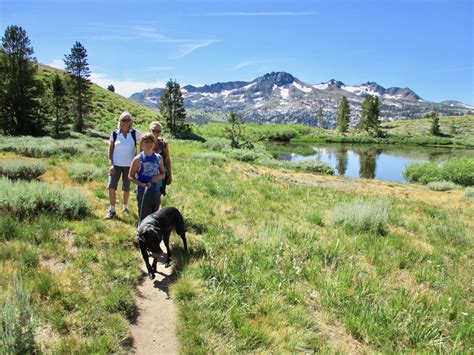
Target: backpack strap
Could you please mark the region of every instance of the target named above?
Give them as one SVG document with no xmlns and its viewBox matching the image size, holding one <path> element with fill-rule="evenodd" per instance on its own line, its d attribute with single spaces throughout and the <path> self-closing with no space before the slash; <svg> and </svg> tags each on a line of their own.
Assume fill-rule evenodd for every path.
<svg viewBox="0 0 474 355">
<path fill-rule="evenodd" d="M 131 135 L 134 141 L 135 147 L 137 143 L 136 136 L 136 130 L 132 128 L 131 131 Z"/>
<path fill-rule="evenodd" d="M 112 133 L 113 141 L 114 145 L 117 138 L 118 134 L 118 130 L 114 130 Z"/>
</svg>

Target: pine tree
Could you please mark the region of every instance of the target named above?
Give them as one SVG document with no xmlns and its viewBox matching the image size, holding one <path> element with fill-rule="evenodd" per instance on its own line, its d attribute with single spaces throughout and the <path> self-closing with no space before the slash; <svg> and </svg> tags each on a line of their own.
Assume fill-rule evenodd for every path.
<svg viewBox="0 0 474 355">
<path fill-rule="evenodd" d="M 347 131 L 348 129 L 349 120 L 350 116 L 350 109 L 348 101 L 346 97 L 347 96 L 342 96 L 342 97 L 340 101 L 337 119 L 337 125 L 340 132 L 343 133 Z"/>
<path fill-rule="evenodd" d="M 439 117 L 437 113 L 438 112 L 433 112 L 424 116 L 427 118 L 431 119 L 430 134 L 434 136 L 438 136 L 442 134 L 441 133 L 439 123 Z"/>
<path fill-rule="evenodd" d="M 242 126 L 244 122 L 243 116 L 232 111 L 230 111 L 228 117 L 228 122 L 230 125 L 230 127 L 226 128 L 226 131 L 229 136 L 231 140 L 231 147 L 236 148 L 240 148 L 240 139 L 242 132 Z"/>
<path fill-rule="evenodd" d="M 380 116 L 379 98 L 376 96 L 367 95 L 363 101 L 362 108 L 361 119 L 359 125 L 360 128 L 364 129 L 368 132 L 372 132 L 373 134 L 378 135 L 381 133 L 380 128 L 379 114 Z"/>
<path fill-rule="evenodd" d="M 51 97 L 54 120 L 54 132 L 55 136 L 60 136 L 60 134 L 66 131 L 67 125 L 71 122 L 69 110 L 68 111 L 67 93 L 63 82 L 58 74 L 56 74 L 53 79 L 51 86 Z"/>
<path fill-rule="evenodd" d="M 39 100 L 41 96 L 41 84 L 34 78 L 37 71 L 36 59 L 32 56 L 34 52 L 25 30 L 21 27 L 14 25 L 7 27 L 2 38 L 2 47 L 0 50 L 0 128 L 4 133 L 16 135 L 40 135 L 44 133 L 45 122 L 41 120 L 39 113 Z"/>
<path fill-rule="evenodd" d="M 87 54 L 86 50 L 81 43 L 76 41 L 75 45 L 73 46 L 69 55 L 65 55 L 64 63 L 65 63 L 67 73 L 69 74 L 69 83 L 71 88 L 73 103 L 73 110 L 75 118 L 74 125 L 74 130 L 78 132 L 84 131 L 86 125 L 84 121 L 91 109 L 91 91 L 90 72 L 87 60 Z"/>
<path fill-rule="evenodd" d="M 180 90 L 180 86 L 177 82 L 170 79 L 167 83 L 160 100 L 160 113 L 165 118 L 166 124 L 171 134 L 175 136 L 185 132 L 188 128 L 185 123 L 186 113 L 184 106 L 184 99 Z"/>
<path fill-rule="evenodd" d="M 317 114 L 317 124 L 319 128 L 324 128 L 324 119 L 322 107 L 319 107 Z"/>
</svg>

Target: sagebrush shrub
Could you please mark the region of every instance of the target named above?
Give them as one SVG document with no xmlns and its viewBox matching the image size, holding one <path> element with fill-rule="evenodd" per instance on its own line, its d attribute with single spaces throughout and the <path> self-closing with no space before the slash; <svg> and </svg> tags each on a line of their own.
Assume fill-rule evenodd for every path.
<svg viewBox="0 0 474 355">
<path fill-rule="evenodd" d="M 385 200 L 379 201 L 374 201 L 358 199 L 351 202 L 344 203 L 336 207 L 332 214 L 332 221 L 333 225 L 340 225 L 353 231 L 370 232 L 377 234 L 383 234 L 388 221 L 388 204 Z"/>
<path fill-rule="evenodd" d="M 29 293 L 23 286 L 21 280 L 15 279 L 13 285 L 13 290 L 11 294 L 6 292 L 0 287 L 0 331 L 1 353 L 6 354 L 31 354 L 36 353 L 37 349 L 34 336 L 36 325 L 34 321 L 30 303 L 30 297 Z"/>
<path fill-rule="evenodd" d="M 105 178 L 105 173 L 104 169 L 99 168 L 96 166 L 91 164 L 77 163 L 70 166 L 67 170 L 69 175 L 73 180 L 77 182 L 90 181 L 101 178 Z"/>
<path fill-rule="evenodd" d="M 469 187 L 465 189 L 464 194 L 465 198 L 467 198 L 469 200 L 474 201 L 474 187 Z"/>
<path fill-rule="evenodd" d="M 428 183 L 428 185 L 427 185 L 431 190 L 438 191 L 446 191 L 454 189 L 458 187 L 454 182 L 450 181 L 435 181 Z"/>
<path fill-rule="evenodd" d="M 6 211 L 18 217 L 25 217 L 37 215 L 43 213 L 68 218 L 78 218 L 89 214 L 90 210 L 86 199 L 80 191 L 75 189 L 66 189 L 59 185 L 53 185 L 43 182 L 39 182 L 35 181 L 29 182 L 22 181 L 14 182 L 6 178 L 0 178 L 0 210 Z"/>
<path fill-rule="evenodd" d="M 3 162 L 0 166 L 0 177 L 3 176 L 7 177 L 11 179 L 19 179 L 32 180 L 37 178 L 46 172 L 46 168 L 44 164 L 39 161 L 34 162 L 30 161 L 14 160 L 13 161 Z"/>
</svg>

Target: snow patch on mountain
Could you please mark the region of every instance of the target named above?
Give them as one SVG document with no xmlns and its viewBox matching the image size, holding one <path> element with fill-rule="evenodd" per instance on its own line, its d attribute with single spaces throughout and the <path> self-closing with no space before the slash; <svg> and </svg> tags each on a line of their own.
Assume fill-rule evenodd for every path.
<svg viewBox="0 0 474 355">
<path fill-rule="evenodd" d="M 312 88 L 310 87 L 304 86 L 296 82 L 293 82 L 293 86 L 297 88 L 297 89 L 306 93 L 308 93 L 312 91 Z"/>
</svg>

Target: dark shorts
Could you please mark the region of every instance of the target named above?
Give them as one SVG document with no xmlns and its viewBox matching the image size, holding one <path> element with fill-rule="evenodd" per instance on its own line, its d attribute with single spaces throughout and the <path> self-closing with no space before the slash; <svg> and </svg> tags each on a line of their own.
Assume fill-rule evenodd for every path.
<svg viewBox="0 0 474 355">
<path fill-rule="evenodd" d="M 130 167 L 126 167 L 114 166 L 115 172 L 114 176 L 109 176 L 108 185 L 107 189 L 112 189 L 116 190 L 118 185 L 118 181 L 122 175 L 122 191 L 126 192 L 130 191 L 130 182 L 128 178 L 129 171 Z"/>
<path fill-rule="evenodd" d="M 159 190 L 153 191 L 147 191 L 144 197 L 144 189 L 139 189 L 135 192 L 137 192 L 137 197 L 138 215 L 139 221 L 143 220 L 147 216 L 152 213 L 158 210 L 160 205 L 161 199 L 161 194 Z"/>
</svg>

